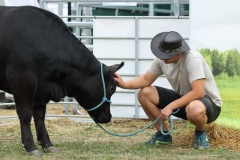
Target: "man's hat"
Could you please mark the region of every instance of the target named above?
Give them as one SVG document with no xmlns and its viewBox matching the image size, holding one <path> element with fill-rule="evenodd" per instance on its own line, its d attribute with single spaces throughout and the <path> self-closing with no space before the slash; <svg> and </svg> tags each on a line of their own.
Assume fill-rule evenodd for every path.
<svg viewBox="0 0 240 160">
<path fill-rule="evenodd" d="M 190 50 L 189 46 L 187 44 L 182 38 L 182 37 L 179 33 L 172 31 L 168 32 L 163 32 L 158 34 L 152 39 L 151 44 L 151 49 L 154 55 L 160 59 L 168 59 L 173 57 L 180 53 Z"/>
</svg>

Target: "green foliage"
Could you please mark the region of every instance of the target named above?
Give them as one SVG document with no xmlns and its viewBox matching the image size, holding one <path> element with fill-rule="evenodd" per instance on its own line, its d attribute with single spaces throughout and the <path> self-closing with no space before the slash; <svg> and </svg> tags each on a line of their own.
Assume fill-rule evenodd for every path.
<svg viewBox="0 0 240 160">
<path fill-rule="evenodd" d="M 205 49 L 200 49 L 199 51 L 203 56 L 209 65 L 212 70 L 214 76 L 221 75 L 222 73 L 226 73 L 228 76 L 229 77 L 240 76 L 240 55 L 238 50 L 237 49 L 233 49 L 228 51 L 220 52 L 219 51 L 215 49 L 211 50 L 207 48 L 203 48 Z"/>
<path fill-rule="evenodd" d="M 236 75 L 240 75 L 240 55 L 237 49 L 232 49 L 234 50 L 230 50 L 228 54 L 228 55 L 232 55 L 233 59 L 233 62 L 234 72 Z"/>
<path fill-rule="evenodd" d="M 205 49 L 201 49 L 198 51 L 202 54 L 206 61 L 209 65 L 212 70 L 212 65 L 209 64 L 212 64 L 211 57 L 211 50 L 207 48 L 203 48 Z"/>
<path fill-rule="evenodd" d="M 226 71 L 229 77 L 233 77 L 234 75 L 234 58 L 232 54 L 228 54 L 226 62 Z"/>
<path fill-rule="evenodd" d="M 200 49 L 199 52 L 205 57 L 209 55 L 211 56 L 211 50 L 208 48 L 202 48 L 204 49 Z"/>
<path fill-rule="evenodd" d="M 212 67 L 212 71 L 214 76 L 219 75 L 224 71 L 223 54 L 219 53 L 219 51 L 217 50 L 213 50 L 211 55 Z"/>
</svg>

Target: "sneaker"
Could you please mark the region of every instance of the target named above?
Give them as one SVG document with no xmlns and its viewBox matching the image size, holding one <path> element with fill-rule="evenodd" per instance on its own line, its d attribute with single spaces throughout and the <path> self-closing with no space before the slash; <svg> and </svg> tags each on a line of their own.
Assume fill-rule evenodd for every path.
<svg viewBox="0 0 240 160">
<path fill-rule="evenodd" d="M 195 139 L 192 144 L 192 147 L 196 149 L 202 149 L 209 150 L 210 148 L 210 146 L 206 132 L 205 130 L 203 133 L 204 134 L 196 134 L 195 132 Z"/>
<path fill-rule="evenodd" d="M 157 132 L 151 137 L 151 139 L 146 142 L 142 143 L 145 145 L 153 145 L 164 144 L 168 144 L 172 143 L 172 136 L 170 135 L 165 135 L 167 136 L 163 135 L 158 135 Z"/>
</svg>

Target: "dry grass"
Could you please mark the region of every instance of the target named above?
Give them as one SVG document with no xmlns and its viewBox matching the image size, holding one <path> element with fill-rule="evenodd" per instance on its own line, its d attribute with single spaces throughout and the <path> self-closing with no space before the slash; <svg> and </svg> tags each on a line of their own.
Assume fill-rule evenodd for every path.
<svg viewBox="0 0 240 160">
<path fill-rule="evenodd" d="M 153 160 L 162 159 L 217 159 L 221 160 L 230 159 L 240 159 L 240 154 L 239 149 L 233 146 L 238 146 L 239 138 L 233 141 L 233 137 L 229 136 L 224 138 L 224 141 L 220 138 L 225 131 L 219 132 L 223 128 L 212 128 L 208 127 L 208 133 L 210 137 L 211 151 L 198 151 L 191 148 L 191 143 L 193 139 L 193 129 L 187 128 L 187 121 L 175 121 L 175 128 L 172 133 L 173 139 L 173 144 L 156 147 L 140 147 L 139 144 L 149 139 L 151 135 L 155 132 L 155 129 L 152 127 L 134 136 L 123 138 L 109 135 L 103 131 L 94 123 L 79 123 L 66 118 L 58 118 L 56 119 L 46 120 L 46 126 L 49 132 L 49 135 L 52 141 L 61 152 L 55 155 L 48 154 L 40 159 L 49 160 L 57 160 L 61 159 L 68 160 L 82 159 L 93 160 L 97 159 L 116 160 L 145 160 L 149 159 Z M 14 123 L 3 126 L 0 126 L 0 145 L 2 146 L 0 152 L 0 159 L 10 159 L 14 160 L 21 159 L 29 160 L 38 159 L 27 155 L 20 143 L 20 132 L 18 120 L 10 120 Z M 143 127 L 150 123 L 150 120 L 134 119 L 112 119 L 111 123 L 104 125 L 105 128 L 116 133 L 130 133 Z M 32 129 L 34 138 L 36 141 L 36 135 L 34 126 L 32 121 Z M 226 134 L 231 135 L 231 131 Z M 215 132 L 213 137 L 211 132 Z M 229 143 L 233 143 L 230 145 L 226 145 Z M 212 139 L 217 136 L 217 139 Z"/>
<path fill-rule="evenodd" d="M 206 128 L 211 146 L 211 148 L 215 149 L 220 147 L 232 150 L 239 150 L 240 152 L 240 130 L 234 130 L 221 125 L 219 125 L 215 123 L 212 123 L 206 126 L 208 127 Z M 176 120 L 174 121 L 175 127 L 173 133 L 173 141 L 174 141 L 173 145 L 189 147 L 191 147 L 192 143 L 192 141 L 194 138 L 194 129 L 188 127 L 188 122 L 186 121 L 180 120 Z M 117 120 L 113 120 L 111 124 L 108 124 L 116 128 L 120 128 L 124 133 L 124 128 L 128 129 L 130 128 L 134 128 L 135 130 L 140 129 L 149 124 L 151 122 L 148 120 L 134 120 L 130 119 L 126 120 L 116 119 Z M 153 127 L 149 128 L 153 130 L 154 133 L 155 129 Z"/>
<path fill-rule="evenodd" d="M 236 150 L 240 151 L 240 131 L 236 130 L 230 129 L 224 126 L 218 125 L 215 122 L 207 126 L 207 131 L 211 146 L 211 148 L 219 148 L 219 147 L 228 149 L 232 150 Z M 83 124 L 72 121 L 66 118 L 59 118 L 61 119 L 49 120 L 46 121 L 47 128 L 55 132 L 50 132 L 50 135 L 56 138 L 62 135 L 66 135 L 70 134 L 73 139 L 74 135 L 70 133 L 80 132 L 85 130 L 87 126 Z M 194 129 L 188 127 L 188 122 L 181 120 L 174 120 L 175 128 L 172 134 L 173 136 L 173 141 L 174 141 L 173 145 L 179 146 L 183 146 L 189 148 L 191 147 L 191 144 L 194 137 Z M 105 127 L 111 129 L 115 132 L 126 133 L 132 132 L 142 128 L 149 124 L 150 122 L 149 120 L 139 119 L 112 119 L 111 123 L 105 125 Z M 10 124 L 4 127 L 4 132 L 2 127 L 2 133 L 7 131 L 8 132 L 14 129 L 19 129 L 19 124 L 18 120 L 6 120 L 0 119 L 0 124 Z M 64 114 L 64 108 L 56 104 L 49 104 L 48 107 L 48 114 Z M 0 116 L 16 115 L 16 110 L 6 110 L 0 109 Z M 148 130 L 149 134 L 153 134 L 155 131 L 154 127 L 150 127 Z M 69 109 L 71 115 L 71 106 Z M 61 139 L 56 140 L 61 142 Z M 91 124 L 94 125 L 96 124 Z"/>
</svg>

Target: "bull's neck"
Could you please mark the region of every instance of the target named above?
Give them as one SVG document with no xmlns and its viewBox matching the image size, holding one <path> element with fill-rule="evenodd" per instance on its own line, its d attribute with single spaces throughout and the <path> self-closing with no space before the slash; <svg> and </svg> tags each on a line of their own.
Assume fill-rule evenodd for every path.
<svg viewBox="0 0 240 160">
<path fill-rule="evenodd" d="M 93 72 L 99 68 L 99 63 L 100 63 L 97 59 L 86 47 L 82 45 L 84 47 L 80 49 L 76 55 L 75 53 L 73 57 L 74 59 L 74 63 L 78 69 L 84 72 L 86 73 L 84 74 L 88 74 L 85 72 L 88 71 L 92 73 Z"/>
<path fill-rule="evenodd" d="M 94 55 L 82 44 L 81 45 L 77 50 L 73 50 L 72 55 L 71 53 L 70 64 L 71 68 L 69 68 L 69 71 L 67 81 L 67 87 L 68 93 L 70 96 L 70 98 L 72 94 L 71 91 L 77 88 L 74 86 L 78 86 L 78 91 L 81 92 L 82 85 L 83 86 L 84 86 L 89 77 L 93 77 L 97 74 L 101 75 L 100 74 L 100 63 Z M 81 84 L 80 86 L 77 85 Z"/>
</svg>

